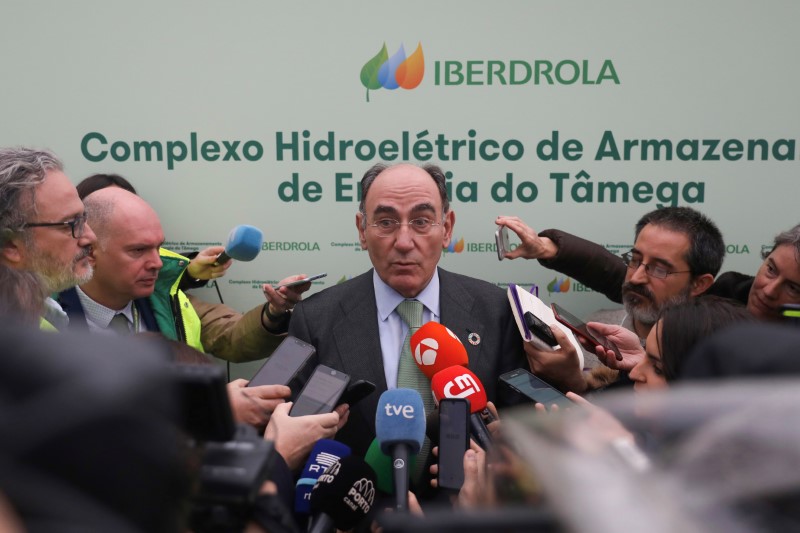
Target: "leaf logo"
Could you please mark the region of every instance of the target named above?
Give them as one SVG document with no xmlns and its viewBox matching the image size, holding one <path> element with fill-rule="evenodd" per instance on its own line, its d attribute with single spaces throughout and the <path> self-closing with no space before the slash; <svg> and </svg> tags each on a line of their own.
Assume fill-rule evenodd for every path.
<svg viewBox="0 0 800 533">
<path fill-rule="evenodd" d="M 401 44 L 397 52 L 389 57 L 385 42 L 380 51 L 362 67 L 360 75 L 361 82 L 367 90 L 366 99 L 369 103 L 369 91 L 384 88 L 390 90 L 401 88 L 408 90 L 416 88 L 421 82 L 424 76 L 424 56 L 422 47 L 420 42 L 416 49 L 410 56 L 406 57 L 404 46 Z"/>
<path fill-rule="evenodd" d="M 457 241 L 453 239 L 448 247 L 444 248 L 444 251 L 450 253 L 459 253 L 463 252 L 464 248 L 464 239 L 462 238 Z"/>
<path fill-rule="evenodd" d="M 558 281 L 558 278 L 554 278 L 547 286 L 548 292 L 551 293 L 561 293 L 568 292 L 570 287 L 570 278 L 564 278 Z"/>
</svg>

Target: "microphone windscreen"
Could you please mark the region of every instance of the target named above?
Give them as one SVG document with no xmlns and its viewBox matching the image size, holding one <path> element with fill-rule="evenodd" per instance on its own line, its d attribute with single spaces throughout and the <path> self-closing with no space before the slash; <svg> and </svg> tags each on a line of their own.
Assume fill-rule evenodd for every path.
<svg viewBox="0 0 800 533">
<path fill-rule="evenodd" d="M 306 514 L 310 513 L 310 493 L 320 475 L 330 466 L 342 458 L 351 455 L 351 450 L 347 445 L 330 439 L 321 439 L 315 444 L 296 485 L 295 500 L 295 511 L 299 513 Z"/>
<path fill-rule="evenodd" d="M 333 464 L 320 477 L 311 494 L 311 511 L 315 516 L 324 513 L 331 517 L 337 529 L 350 530 L 368 513 L 374 501 L 376 478 L 375 473 L 369 465 L 358 456 L 350 455 Z"/>
<path fill-rule="evenodd" d="M 465 398 L 469 400 L 470 404 L 470 412 L 474 413 L 482 411 L 486 407 L 487 401 L 487 397 L 486 392 L 479 378 L 471 371 L 464 367 L 451 367 L 441 371 L 432 377 L 431 383 L 432 391 L 434 397 L 437 402 L 444 398 Z"/>
<path fill-rule="evenodd" d="M 379 442 L 384 453 L 390 454 L 392 446 L 396 444 L 408 444 L 412 454 L 418 453 L 422 445 L 425 435 L 425 412 L 421 396 L 415 389 L 397 388 L 385 391 L 379 399 L 376 415 L 376 437 Z"/>
<path fill-rule="evenodd" d="M 439 371 L 452 366 L 468 366 L 468 356 L 465 348 L 456 335 L 441 323 L 431 321 L 425 324 L 413 334 L 410 340 L 410 347 L 416 363 L 422 372 L 430 379 Z"/>
<path fill-rule="evenodd" d="M 263 234 L 261 230 L 253 226 L 247 225 L 239 225 L 231 230 L 225 248 L 225 254 L 231 258 L 240 261 L 251 261 L 258 255 L 261 249 L 263 240 Z"/>
<path fill-rule="evenodd" d="M 377 488 L 386 495 L 394 495 L 393 468 L 393 459 L 382 451 L 378 439 L 373 439 L 365 455 L 365 461 L 371 466 L 375 473 L 377 478 Z M 416 464 L 417 456 L 412 455 L 409 460 L 409 470 L 413 472 Z"/>
</svg>

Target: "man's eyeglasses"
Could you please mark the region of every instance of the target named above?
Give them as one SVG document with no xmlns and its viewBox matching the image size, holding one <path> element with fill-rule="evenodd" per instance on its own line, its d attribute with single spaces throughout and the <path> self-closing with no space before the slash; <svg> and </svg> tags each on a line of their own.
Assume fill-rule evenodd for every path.
<svg viewBox="0 0 800 533">
<path fill-rule="evenodd" d="M 646 264 L 642 262 L 641 258 L 635 257 L 629 252 L 627 252 L 621 255 L 624 264 L 629 268 L 636 271 L 640 266 L 644 266 L 646 274 L 650 277 L 661 279 L 663 279 L 672 274 L 685 273 L 691 272 L 691 270 L 677 271 L 670 271 L 662 266 Z"/>
<path fill-rule="evenodd" d="M 62 222 L 41 222 L 25 223 L 24 227 L 64 227 L 69 226 L 73 238 L 78 239 L 83 235 L 87 219 L 86 213 L 84 213 L 71 220 Z"/>
<path fill-rule="evenodd" d="M 373 223 L 368 225 L 376 230 L 379 237 L 389 237 L 395 234 L 401 226 L 409 226 L 416 234 L 423 235 L 428 234 L 434 226 L 440 226 L 441 224 L 424 217 L 413 219 L 406 223 L 402 223 L 397 220 L 389 218 L 378 219 Z"/>
</svg>

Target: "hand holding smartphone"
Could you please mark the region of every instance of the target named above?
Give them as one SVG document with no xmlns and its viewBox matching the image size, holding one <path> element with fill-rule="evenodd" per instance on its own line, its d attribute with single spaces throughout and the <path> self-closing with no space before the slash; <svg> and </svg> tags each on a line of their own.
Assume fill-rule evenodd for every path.
<svg viewBox="0 0 800 533">
<path fill-rule="evenodd" d="M 292 287 L 304 284 L 327 276 L 327 273 L 322 273 L 300 279 L 280 285 L 273 287 L 276 291 L 284 287 Z"/>
<path fill-rule="evenodd" d="M 530 342 L 540 349 L 547 351 L 553 351 L 558 344 L 556 339 L 552 332 L 551 328 L 530 311 L 525 311 L 524 316 L 526 324 L 531 334 Z"/>
<path fill-rule="evenodd" d="M 461 398 L 442 398 L 439 403 L 439 434 L 438 467 L 438 487 L 447 489 L 460 490 L 464 482 L 464 470 L 463 465 L 464 455 L 469 446 L 469 420 L 470 408 L 468 400 Z"/>
<path fill-rule="evenodd" d="M 555 317 L 558 322 L 565 325 L 579 337 L 585 344 L 590 346 L 593 351 L 597 345 L 602 346 L 605 350 L 614 352 L 616 359 L 621 361 L 623 358 L 617 346 L 607 338 L 602 336 L 598 337 L 590 332 L 586 324 L 580 319 L 567 311 L 562 307 L 555 303 L 550 303 Z"/>
</svg>

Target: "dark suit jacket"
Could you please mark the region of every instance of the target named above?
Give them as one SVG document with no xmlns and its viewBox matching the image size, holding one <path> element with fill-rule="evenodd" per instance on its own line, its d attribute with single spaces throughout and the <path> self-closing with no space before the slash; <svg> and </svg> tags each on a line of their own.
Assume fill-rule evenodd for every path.
<svg viewBox="0 0 800 533">
<path fill-rule="evenodd" d="M 75 288 L 73 287 L 58 294 L 57 301 L 69 317 L 69 328 L 72 330 L 89 330 L 85 313 Z M 147 298 L 140 298 L 133 301 L 137 308 L 142 322 L 148 331 L 159 331 L 153 310 Z"/>
<path fill-rule="evenodd" d="M 349 445 L 355 454 L 364 455 L 375 434 L 375 415 L 379 397 L 387 388 L 383 366 L 372 275 L 371 270 L 347 282 L 327 288 L 303 301 L 295 307 L 288 333 L 315 345 L 317 352 L 315 358 L 306 368 L 303 379 L 307 378 L 314 366 L 320 363 L 347 373 L 352 380 L 365 379 L 377 384 L 376 391 L 351 409 L 348 423 L 337 435 L 337 439 Z M 528 368 L 519 335 L 505 291 L 490 283 L 439 269 L 441 322 L 461 339 L 467 350 L 470 368 L 481 380 L 490 400 L 504 406 L 512 401 L 510 394 L 498 389 L 497 377 L 504 372 L 521 367 Z M 474 346 L 467 341 L 467 335 L 472 332 L 480 334 L 480 343 Z"/>
</svg>

